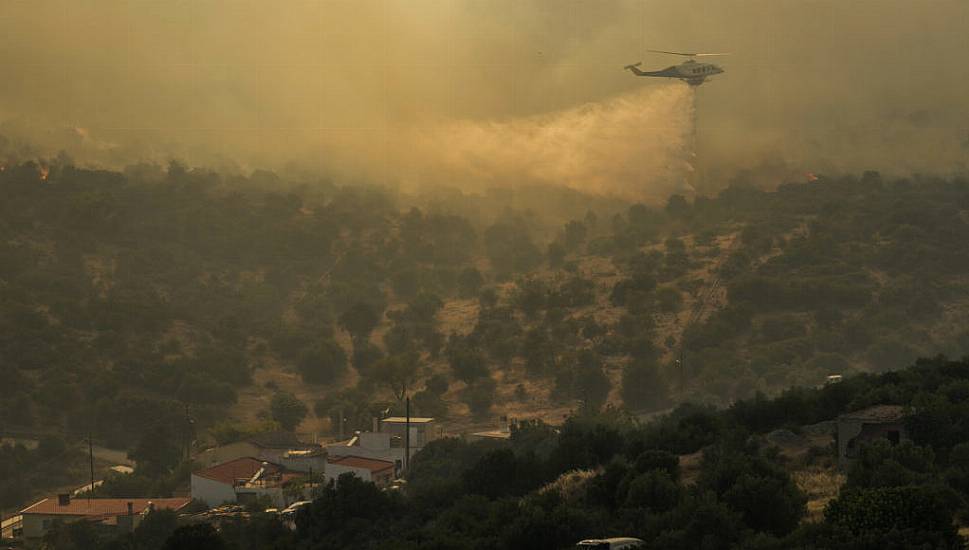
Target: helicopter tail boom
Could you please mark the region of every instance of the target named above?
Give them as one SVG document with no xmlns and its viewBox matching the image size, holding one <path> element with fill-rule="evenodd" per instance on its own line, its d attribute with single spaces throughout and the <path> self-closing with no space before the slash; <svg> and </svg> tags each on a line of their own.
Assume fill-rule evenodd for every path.
<svg viewBox="0 0 969 550">
<path fill-rule="evenodd" d="M 636 76 L 655 77 L 680 78 L 680 75 L 676 73 L 673 67 L 657 71 L 642 71 L 639 67 L 642 63 L 636 63 L 636 64 L 624 66 L 624 68 L 633 72 Z"/>
<path fill-rule="evenodd" d="M 627 65 L 623 69 L 632 71 L 635 75 L 642 75 L 646 73 L 638 68 L 642 65 L 642 62 L 636 62 L 638 63 Z"/>
</svg>

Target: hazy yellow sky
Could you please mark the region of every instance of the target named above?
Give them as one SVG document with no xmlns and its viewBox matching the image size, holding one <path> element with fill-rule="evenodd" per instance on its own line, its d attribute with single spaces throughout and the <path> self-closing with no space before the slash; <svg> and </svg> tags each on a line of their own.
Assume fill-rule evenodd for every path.
<svg viewBox="0 0 969 550">
<path fill-rule="evenodd" d="M 621 66 L 642 59 L 648 68 L 661 68 L 680 61 L 645 49 L 729 51 L 733 55 L 718 60 L 728 71 L 698 90 L 699 150 L 707 172 L 778 161 L 815 170 L 951 171 L 964 168 L 969 148 L 969 103 L 964 99 L 969 79 L 969 2 L 962 0 L 627 0 L 0 0 L 0 134 L 34 144 L 42 153 L 65 148 L 80 160 L 115 165 L 142 159 L 163 160 L 173 155 L 197 164 L 278 167 L 288 163 L 352 176 L 393 177 L 407 151 L 432 157 L 421 160 L 428 174 L 436 163 L 426 137 L 446 148 L 446 132 L 472 128 L 528 129 L 521 124 L 559 124 L 584 104 L 604 104 L 622 97 L 663 97 L 637 90 L 668 87 L 669 82 L 631 77 Z M 643 107 L 652 118 L 641 122 L 667 131 L 684 120 L 683 107 L 676 101 Z M 561 147 L 580 148 L 582 143 L 565 138 Z M 634 162 L 625 143 L 621 162 Z M 661 154 L 648 142 L 643 155 Z M 627 139 L 652 139 L 640 130 Z M 451 154 L 447 164 L 454 178 L 455 160 Z"/>
</svg>

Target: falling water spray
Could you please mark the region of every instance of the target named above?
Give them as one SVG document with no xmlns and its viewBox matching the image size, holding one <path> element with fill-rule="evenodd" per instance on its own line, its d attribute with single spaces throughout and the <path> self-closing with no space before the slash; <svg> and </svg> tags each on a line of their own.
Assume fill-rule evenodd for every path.
<svg viewBox="0 0 969 550">
<path fill-rule="evenodd" d="M 519 183 L 537 183 L 566 186 L 587 192 L 661 203 L 672 193 L 693 194 L 689 174 L 693 169 L 695 144 L 694 93 L 689 86 L 678 83 L 650 86 L 602 101 L 541 115 L 494 121 L 453 121 L 401 135 L 400 142 L 414 144 L 406 154 L 389 162 L 398 175 L 403 174 L 417 185 L 430 181 L 465 187 L 513 185 Z"/>
<path fill-rule="evenodd" d="M 698 159 L 697 145 L 698 137 L 697 108 L 697 86 L 689 86 L 688 90 L 689 96 L 689 114 L 690 118 L 689 127 L 689 138 L 687 144 L 688 167 L 687 176 L 687 184 L 691 195 L 695 195 L 695 191 L 702 182 L 702 176 Z"/>
</svg>

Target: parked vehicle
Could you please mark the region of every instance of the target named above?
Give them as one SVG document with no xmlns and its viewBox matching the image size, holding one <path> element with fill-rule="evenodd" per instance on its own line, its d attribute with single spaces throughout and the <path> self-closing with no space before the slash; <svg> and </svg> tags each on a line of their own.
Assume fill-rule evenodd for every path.
<svg viewBox="0 0 969 550">
<path fill-rule="evenodd" d="M 580 541 L 576 545 L 576 549 L 587 550 L 591 549 L 600 550 L 620 550 L 640 548 L 646 543 L 641 539 L 630 537 L 614 537 L 603 539 L 588 539 Z"/>
</svg>

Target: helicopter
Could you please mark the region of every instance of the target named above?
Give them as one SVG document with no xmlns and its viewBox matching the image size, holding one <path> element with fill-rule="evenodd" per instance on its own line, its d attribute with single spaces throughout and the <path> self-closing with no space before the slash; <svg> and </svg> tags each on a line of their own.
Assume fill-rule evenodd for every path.
<svg viewBox="0 0 969 550">
<path fill-rule="evenodd" d="M 711 63 L 698 62 L 693 58 L 700 57 L 729 55 L 725 53 L 691 53 L 654 50 L 647 50 L 656 53 L 661 53 L 689 57 L 690 59 L 678 65 L 671 66 L 659 71 L 643 71 L 639 69 L 641 62 L 625 66 L 624 69 L 629 70 L 637 76 L 655 77 L 676 78 L 684 81 L 691 86 L 699 86 L 709 77 L 725 72 L 722 68 Z"/>
</svg>

